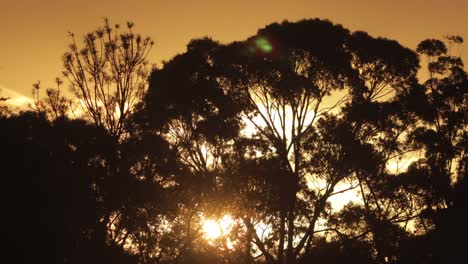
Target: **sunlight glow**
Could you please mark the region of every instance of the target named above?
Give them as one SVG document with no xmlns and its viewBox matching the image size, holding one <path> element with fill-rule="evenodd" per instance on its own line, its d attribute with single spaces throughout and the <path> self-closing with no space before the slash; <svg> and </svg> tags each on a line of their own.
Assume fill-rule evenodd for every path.
<svg viewBox="0 0 468 264">
<path fill-rule="evenodd" d="M 207 239 L 212 240 L 217 238 L 221 236 L 222 232 L 220 224 L 217 221 L 213 220 L 205 220 L 203 224 L 203 230 Z"/>
<path fill-rule="evenodd" d="M 422 158 L 422 156 L 420 153 L 416 153 L 410 152 L 408 154 L 391 159 L 387 162 L 386 167 L 386 168 L 390 173 L 397 174 L 406 172 L 411 164 L 416 161 Z"/>
<path fill-rule="evenodd" d="M 203 231 L 207 240 L 215 240 L 221 238 L 221 237 L 229 234 L 232 230 L 235 223 L 234 219 L 229 215 L 226 215 L 222 218 L 217 220 L 211 219 L 207 219 L 203 221 L 203 226 L 202 224 Z"/>
<path fill-rule="evenodd" d="M 0 84 L 0 97 L 4 97 L 8 99 L 3 103 L 6 105 L 13 107 L 17 107 L 23 109 L 27 109 L 29 105 L 33 103 L 33 102 L 32 98 L 23 95 L 11 89 L 9 89 L 4 86 Z"/>
</svg>

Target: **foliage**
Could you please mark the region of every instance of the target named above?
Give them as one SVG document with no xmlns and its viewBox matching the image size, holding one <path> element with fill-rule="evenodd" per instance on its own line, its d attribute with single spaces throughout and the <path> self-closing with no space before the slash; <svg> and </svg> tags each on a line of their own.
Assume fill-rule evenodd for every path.
<svg viewBox="0 0 468 264">
<path fill-rule="evenodd" d="M 104 128 L 112 135 L 119 139 L 127 130 L 129 117 L 133 113 L 135 105 L 142 99 L 146 86 L 146 80 L 151 69 L 146 59 L 154 43 L 149 37 L 144 38 L 139 34 L 133 32 L 134 25 L 131 21 L 126 23 L 126 30 L 122 30 L 119 24 L 112 26 L 107 18 L 104 21 L 103 26 L 92 32 L 87 33 L 84 37 L 82 49 L 77 42 L 74 33 L 70 33 L 71 43 L 69 47 L 69 51 L 64 54 L 63 59 L 64 69 L 62 73 L 71 91 L 75 97 L 72 101 L 61 94 L 60 87 L 63 81 L 57 78 L 57 89 L 50 88 L 46 90 L 47 99 L 39 100 L 39 83 L 34 84 L 33 93 L 36 111 L 46 111 L 54 118 L 79 112 L 83 116 L 95 124 Z"/>
<path fill-rule="evenodd" d="M 447 36 L 446 41 L 431 39 L 422 41 L 415 52 L 390 39 L 373 37 L 365 32 L 353 32 L 328 20 L 310 19 L 296 22 L 272 23 L 244 41 L 222 44 L 209 38 L 191 40 L 186 50 L 152 71 L 146 83 L 148 70 L 145 58 L 153 42 L 132 33 L 133 24 L 127 24 L 128 32 L 120 33 L 105 20 L 104 28 L 85 36 L 84 49 L 79 51 L 73 35 L 70 50 L 64 57 L 66 77 L 86 113 L 85 120 L 69 119 L 70 100 L 62 96 L 59 79 L 56 88 L 47 90 L 45 99 L 39 98 L 39 83 L 34 87 L 36 112 L 0 117 L 1 153 L 7 190 L 1 200 L 9 213 L 7 238 L 16 250 L 13 254 L 26 260 L 25 249 L 33 250 L 35 259 L 68 263 L 243 263 L 293 264 L 317 262 L 346 263 L 438 263 L 464 257 L 466 210 L 467 97 L 468 79 L 460 58 L 450 52 L 464 41 L 460 36 Z M 217 236 L 211 238 L 204 234 L 204 224 L 209 220 L 229 219 L 229 227 L 223 227 Z M 416 77 L 421 64 L 418 54 L 426 58 L 429 79 L 422 83 Z M 349 202 L 340 208 L 335 202 L 345 195 L 354 195 Z"/>
</svg>

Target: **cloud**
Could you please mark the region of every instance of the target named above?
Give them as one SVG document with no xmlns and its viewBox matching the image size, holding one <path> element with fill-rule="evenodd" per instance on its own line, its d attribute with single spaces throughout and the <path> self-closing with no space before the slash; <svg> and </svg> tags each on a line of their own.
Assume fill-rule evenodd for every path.
<svg viewBox="0 0 468 264">
<path fill-rule="evenodd" d="M 3 103 L 9 106 L 21 108 L 27 108 L 30 104 L 34 103 L 33 102 L 32 98 L 28 97 L 17 92 L 7 88 L 4 86 L 0 84 L 0 97 L 5 97 L 8 99 Z"/>
</svg>

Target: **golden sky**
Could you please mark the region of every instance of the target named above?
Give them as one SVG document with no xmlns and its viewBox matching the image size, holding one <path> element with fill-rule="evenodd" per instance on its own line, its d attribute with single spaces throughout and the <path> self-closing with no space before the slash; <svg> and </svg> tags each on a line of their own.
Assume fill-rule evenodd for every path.
<svg viewBox="0 0 468 264">
<path fill-rule="evenodd" d="M 414 49 L 419 42 L 426 38 L 439 38 L 447 34 L 458 34 L 468 40 L 468 0 L 462 0 L 309 0 L 288 0 L 284 1 L 248 0 L 224 1 L 218 0 L 48 0 L 0 0 L 0 85 L 3 91 L 11 90 L 30 97 L 33 82 L 40 80 L 44 87 L 52 86 L 54 78 L 60 76 L 62 64 L 61 56 L 67 50 L 68 40 L 67 32 L 72 31 L 81 36 L 101 25 L 102 18 L 106 16 L 114 23 L 124 24 L 128 20 L 135 22 L 135 31 L 155 39 L 155 45 L 149 57 L 150 62 L 155 63 L 169 59 L 177 53 L 183 52 L 188 41 L 196 37 L 209 36 L 222 42 L 241 40 L 255 33 L 257 29 L 273 22 L 279 22 L 285 19 L 295 21 L 304 18 L 327 18 L 352 30 L 364 30 L 375 36 L 382 36 L 395 39 L 404 45 Z M 468 49 L 461 55 L 468 63 Z"/>
</svg>

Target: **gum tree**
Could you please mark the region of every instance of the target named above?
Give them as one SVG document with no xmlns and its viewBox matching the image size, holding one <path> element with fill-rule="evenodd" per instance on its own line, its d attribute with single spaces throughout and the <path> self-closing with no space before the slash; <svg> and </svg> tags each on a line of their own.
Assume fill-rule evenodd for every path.
<svg viewBox="0 0 468 264">
<path fill-rule="evenodd" d="M 133 111 L 135 106 L 141 99 L 146 87 L 146 81 L 150 68 L 146 58 L 154 43 L 149 37 L 143 37 L 133 31 L 134 23 L 126 22 L 126 29 L 122 30 L 119 24 L 112 26 L 106 18 L 103 26 L 92 32 L 88 33 L 84 36 L 82 46 L 76 41 L 75 34 L 70 33 L 71 42 L 69 50 L 63 57 L 64 69 L 63 73 L 72 91 L 78 100 L 86 117 L 97 125 L 105 128 L 113 136 L 120 138 L 126 130 L 126 122 Z"/>
</svg>

